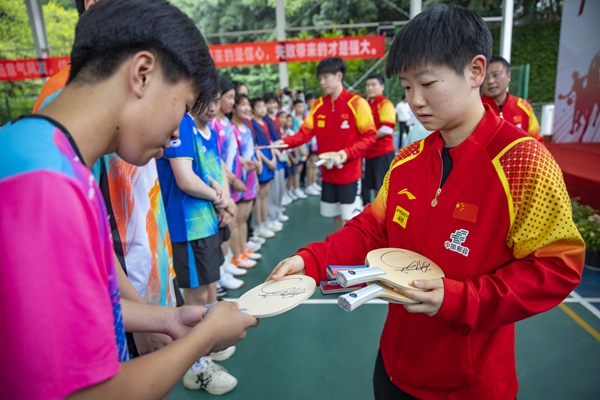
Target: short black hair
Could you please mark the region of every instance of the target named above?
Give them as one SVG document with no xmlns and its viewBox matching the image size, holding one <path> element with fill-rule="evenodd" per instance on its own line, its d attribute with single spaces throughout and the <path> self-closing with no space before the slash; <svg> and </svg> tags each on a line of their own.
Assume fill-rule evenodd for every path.
<svg viewBox="0 0 600 400">
<path fill-rule="evenodd" d="M 277 95 L 276 94 L 272 92 L 267 92 L 269 93 L 264 94 L 263 98 L 265 103 L 267 103 L 270 101 L 275 101 L 278 103 L 279 103 L 279 99 Z"/>
<path fill-rule="evenodd" d="M 171 84 L 177 83 L 184 79 L 190 79 L 199 93 L 195 107 L 205 109 L 218 93 L 218 75 L 206 42 L 192 20 L 176 7 L 165 0 L 103 0 L 94 5 L 82 15 L 76 29 L 75 39 L 71 54 L 71 69 L 68 81 L 86 84 L 99 82 L 111 76 L 126 59 L 136 53 L 145 50 L 154 54 L 161 68 L 165 81 Z"/>
<path fill-rule="evenodd" d="M 75 0 L 75 5 L 78 12 L 78 15 L 81 16 L 85 11 L 85 0 Z"/>
<path fill-rule="evenodd" d="M 282 114 L 283 114 L 287 117 L 290 116 L 286 111 L 282 110 L 281 110 L 277 113 L 277 117 L 278 117 Z"/>
<path fill-rule="evenodd" d="M 294 106 L 298 104 L 303 104 L 305 103 L 301 100 L 299 99 L 295 99 L 297 100 L 294 100 L 293 105 Z"/>
<path fill-rule="evenodd" d="M 315 99 L 315 95 L 311 93 L 306 93 L 305 96 L 305 101 L 308 102 L 310 100 Z"/>
<path fill-rule="evenodd" d="M 508 74 L 509 71 L 510 73 L 510 65 L 506 59 L 498 55 L 493 55 L 489 61 L 489 65 L 490 64 L 497 62 L 500 62 L 505 68 Z"/>
<path fill-rule="evenodd" d="M 380 84 L 384 85 L 385 83 L 385 79 L 383 75 L 376 73 L 368 76 L 366 80 L 376 79 L 378 80 Z"/>
<path fill-rule="evenodd" d="M 261 102 L 265 103 L 265 100 L 263 98 L 259 97 L 255 97 L 250 100 L 251 108 L 254 109 L 256 104 L 259 104 L 257 103 Z"/>
<path fill-rule="evenodd" d="M 235 85 L 234 87 L 233 83 L 222 77 L 220 77 L 219 80 L 219 92 L 223 95 L 228 92 L 232 90 L 235 90 Z"/>
<path fill-rule="evenodd" d="M 459 76 L 463 76 L 466 65 L 477 55 L 483 55 L 488 62 L 491 56 L 493 40 L 490 31 L 481 17 L 474 12 L 459 6 L 449 6 L 441 4 L 419 14 L 400 30 L 393 43 L 389 52 L 386 68 L 386 76 L 390 78 L 408 70 L 420 67 L 428 63 L 439 66 L 445 65 L 454 70 Z"/>
<path fill-rule="evenodd" d="M 317 66 L 316 73 L 317 77 L 323 74 L 327 74 L 329 73 L 334 74 L 340 71 L 344 77 L 346 71 L 346 67 L 347 69 L 345 62 L 341 58 L 337 57 L 329 57 L 331 58 L 326 58 L 321 61 Z"/>
<path fill-rule="evenodd" d="M 248 96 L 244 94 L 236 94 L 235 98 L 235 102 L 234 107 L 238 105 L 245 99 L 249 101 L 250 101 Z"/>
</svg>

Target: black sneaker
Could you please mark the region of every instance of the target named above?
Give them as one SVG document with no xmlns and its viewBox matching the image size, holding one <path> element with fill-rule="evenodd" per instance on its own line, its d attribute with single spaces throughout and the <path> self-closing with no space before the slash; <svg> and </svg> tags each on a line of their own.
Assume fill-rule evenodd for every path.
<svg viewBox="0 0 600 400">
<path fill-rule="evenodd" d="M 228 294 L 228 290 L 217 283 L 217 297 L 223 297 Z"/>
</svg>

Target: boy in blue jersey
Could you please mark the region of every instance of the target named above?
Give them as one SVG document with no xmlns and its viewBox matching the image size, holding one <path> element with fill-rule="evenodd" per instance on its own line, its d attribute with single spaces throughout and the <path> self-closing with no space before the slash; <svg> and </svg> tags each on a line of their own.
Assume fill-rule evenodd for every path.
<svg viewBox="0 0 600 400">
<path fill-rule="evenodd" d="M 0 331 L 0 352 L 7 367 L 0 376 L 0 385 L 6 398 L 49 399 L 71 398 L 159 399 L 165 396 L 192 363 L 202 355 L 228 347 L 244 336 L 247 328 L 256 323 L 255 319 L 239 312 L 235 304 L 219 304 L 206 313 L 202 321 L 176 342 L 152 354 L 125 363 L 124 329 L 135 331 L 144 321 L 122 319 L 123 315 L 149 305 L 120 302 L 106 210 L 96 183 L 88 168 L 102 155 L 114 152 L 132 165 L 146 165 L 154 156 L 160 156 L 171 140 L 184 111 L 207 104 L 216 91 L 213 82 L 216 72 L 205 42 L 192 21 L 168 2 L 159 0 L 102 0 L 83 15 L 77 27 L 68 86 L 37 115 L 17 120 L 0 130 L 0 266 L 0 303 L 14 306 L 3 310 L 3 327 Z M 158 331 L 169 331 L 171 321 Z"/>
</svg>

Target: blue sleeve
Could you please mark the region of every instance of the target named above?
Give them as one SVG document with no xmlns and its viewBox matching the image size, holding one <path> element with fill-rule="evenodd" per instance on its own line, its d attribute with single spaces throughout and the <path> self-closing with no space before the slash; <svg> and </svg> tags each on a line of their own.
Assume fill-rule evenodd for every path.
<svg viewBox="0 0 600 400">
<path fill-rule="evenodd" d="M 182 158 L 195 159 L 196 154 L 194 144 L 195 139 L 193 130 L 196 125 L 188 120 L 192 118 L 187 114 L 185 114 L 179 126 L 179 138 L 175 140 L 171 141 L 169 148 L 164 151 L 164 157 L 168 159 Z"/>
</svg>

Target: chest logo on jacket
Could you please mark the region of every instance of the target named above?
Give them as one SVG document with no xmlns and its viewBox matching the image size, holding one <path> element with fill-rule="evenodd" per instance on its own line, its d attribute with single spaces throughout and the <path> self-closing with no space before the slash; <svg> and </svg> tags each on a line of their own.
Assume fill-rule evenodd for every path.
<svg viewBox="0 0 600 400">
<path fill-rule="evenodd" d="M 451 251 L 453 251 L 463 255 L 464 256 L 468 256 L 470 249 L 461 245 L 466 241 L 469 231 L 464 229 L 460 229 L 449 235 L 451 240 L 452 241 L 445 241 L 444 244 L 445 248 Z"/>
<path fill-rule="evenodd" d="M 406 187 L 398 192 L 398 195 L 406 195 L 410 201 L 416 199 L 416 195 L 415 197 Z"/>
<path fill-rule="evenodd" d="M 409 218 L 410 213 L 406 210 L 403 208 L 397 205 L 393 219 L 394 223 L 395 222 L 404 228 L 406 228 L 408 218 Z"/>
<path fill-rule="evenodd" d="M 350 127 L 348 120 L 344 120 L 342 123 L 340 128 L 343 129 L 349 129 Z"/>
</svg>

